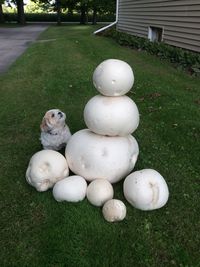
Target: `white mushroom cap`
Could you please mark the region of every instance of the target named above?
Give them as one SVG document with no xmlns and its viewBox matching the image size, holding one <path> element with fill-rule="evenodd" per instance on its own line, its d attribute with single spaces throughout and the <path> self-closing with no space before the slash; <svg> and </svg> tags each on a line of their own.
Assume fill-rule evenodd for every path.
<svg viewBox="0 0 200 267">
<path fill-rule="evenodd" d="M 96 89 L 102 94 L 106 96 L 120 96 L 125 94 L 132 88 L 134 81 L 134 75 L 131 67 L 125 62 L 121 60 L 113 59 L 108 59 L 99 64 L 95 70 L 93 74 L 93 83 Z"/>
<path fill-rule="evenodd" d="M 82 201 L 85 197 L 86 196 L 87 184 L 84 178 L 79 176 L 74 175 L 66 178 L 56 183 L 53 189 L 53 195 L 55 199 L 59 202 L 62 201 L 75 202 Z"/>
<path fill-rule="evenodd" d="M 156 171 L 152 169 L 146 169 L 138 171 L 132 173 L 125 179 L 123 187 L 125 197 L 130 204 L 139 209 L 144 210 L 151 210 L 158 209 L 164 206 L 168 200 L 169 194 L 168 187 L 163 177 Z"/>
<path fill-rule="evenodd" d="M 124 136 L 133 133 L 137 128 L 139 124 L 139 114 L 138 109 L 136 105 L 132 99 L 127 96 L 112 97 L 108 97 L 100 95 L 98 95 L 89 100 L 89 101 L 86 105 L 84 111 L 84 119 L 87 126 L 90 130 L 98 134 L 113 136 Z"/>
<path fill-rule="evenodd" d="M 52 187 L 58 181 L 68 176 L 69 174 L 69 170 L 67 162 L 64 156 L 60 153 L 56 151 L 50 150 L 43 150 L 34 154 L 30 160 L 26 173 L 26 179 L 29 184 L 36 188 L 37 191 L 45 191 Z"/>
<path fill-rule="evenodd" d="M 96 134 L 87 129 L 85 129 L 75 133 L 70 139 L 67 145 L 65 153 L 69 167 L 74 173 L 83 177 L 87 180 L 91 181 L 99 178 L 106 179 L 112 183 L 114 183 L 125 177 L 129 173 L 133 170 L 139 153 L 139 148 L 137 142 L 133 136 L 129 135 L 125 137 L 110 137 Z"/>
<path fill-rule="evenodd" d="M 87 198 L 91 204 L 95 205 L 96 206 L 101 206 L 108 200 L 112 199 L 114 194 L 113 188 L 110 182 L 104 179 L 96 179 L 90 183 L 87 189 Z"/>
<path fill-rule="evenodd" d="M 113 200 L 108 200 L 104 205 L 102 210 L 104 218 L 109 222 L 122 221 L 126 216 L 126 208 L 125 204 L 121 201 L 116 199 L 111 199 Z"/>
</svg>

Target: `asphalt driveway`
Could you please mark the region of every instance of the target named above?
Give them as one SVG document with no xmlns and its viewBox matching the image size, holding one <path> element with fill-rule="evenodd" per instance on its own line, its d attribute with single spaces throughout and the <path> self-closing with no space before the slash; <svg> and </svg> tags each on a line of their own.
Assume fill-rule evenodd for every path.
<svg viewBox="0 0 200 267">
<path fill-rule="evenodd" d="M 5 72 L 16 59 L 26 50 L 29 45 L 37 39 L 41 32 L 43 32 L 47 27 L 48 29 L 48 25 L 30 25 L 28 26 L 12 28 L 0 28 L 0 73 L 1 73 Z"/>
</svg>

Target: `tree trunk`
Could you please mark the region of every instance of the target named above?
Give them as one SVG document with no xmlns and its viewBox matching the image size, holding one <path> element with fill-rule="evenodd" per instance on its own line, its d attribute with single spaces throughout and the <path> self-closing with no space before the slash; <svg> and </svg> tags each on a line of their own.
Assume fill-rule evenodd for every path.
<svg viewBox="0 0 200 267">
<path fill-rule="evenodd" d="M 69 7 L 68 10 L 68 15 L 69 13 L 72 17 L 73 15 L 73 8 Z"/>
<path fill-rule="evenodd" d="M 89 17 L 88 14 L 88 7 L 86 10 L 86 17 L 85 24 L 88 24 Z"/>
<path fill-rule="evenodd" d="M 17 14 L 18 12 L 17 17 L 18 17 L 17 20 L 19 24 L 24 25 L 25 25 L 26 21 L 25 21 L 24 6 L 23 0 L 19 0 L 15 1 L 17 2 Z"/>
<path fill-rule="evenodd" d="M 4 15 L 3 12 L 2 4 L 0 2 L 0 23 L 4 23 L 5 21 Z"/>
<path fill-rule="evenodd" d="M 56 3 L 57 17 L 57 25 L 60 26 L 61 24 L 61 4 L 60 0 L 57 0 Z"/>
<path fill-rule="evenodd" d="M 81 7 L 81 13 L 80 20 L 80 24 L 86 24 L 86 19 L 87 21 L 86 15 L 87 7 L 86 9 L 86 4 L 82 4 Z"/>
<path fill-rule="evenodd" d="M 97 11 L 95 7 L 94 7 L 93 11 L 92 22 L 93 25 L 97 24 Z"/>
</svg>

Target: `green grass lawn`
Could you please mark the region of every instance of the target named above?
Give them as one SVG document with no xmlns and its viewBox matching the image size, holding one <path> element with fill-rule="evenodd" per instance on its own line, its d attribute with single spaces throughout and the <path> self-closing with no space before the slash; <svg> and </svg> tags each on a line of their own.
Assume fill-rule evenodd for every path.
<svg viewBox="0 0 200 267">
<path fill-rule="evenodd" d="M 147 266 L 154 267 L 168 266 L 195 267 L 200 266 L 200 218 L 199 214 L 200 200 L 200 168 L 199 161 L 200 143 L 200 109 L 200 80 L 177 70 L 167 63 L 145 53 L 121 47 L 111 39 L 91 35 L 94 29 L 90 26 L 68 26 L 64 27 L 51 27 L 39 37 L 43 40 L 52 39 L 48 42 L 36 42 L 17 61 L 6 74 L 0 76 L 0 144 L 1 148 L 0 159 L 0 204 L 1 208 L 0 227 L 0 266 L 29 266 L 74 267 L 81 266 L 102 267 L 112 266 L 143 267 Z M 170 197 L 166 206 L 158 210 L 146 212 L 135 209 L 124 199 L 122 189 L 123 181 L 114 185 L 115 197 L 121 199 L 127 205 L 127 218 L 119 223 L 109 223 L 104 220 L 100 208 L 94 207 L 86 200 L 76 204 L 55 202 L 51 190 L 40 194 L 32 187 L 26 183 L 25 176 L 26 169 L 31 156 L 42 148 L 39 139 L 40 131 L 39 126 L 45 112 L 52 108 L 59 108 L 67 113 L 68 125 L 73 133 L 86 127 L 83 118 L 83 109 L 88 100 L 97 93 L 92 84 L 92 75 L 95 68 L 100 62 L 109 58 L 117 58 L 125 61 L 131 65 L 135 74 L 135 85 L 128 95 L 135 101 L 141 114 L 139 127 L 134 134 L 140 146 L 140 154 L 135 169 L 154 168 L 164 176 L 169 187 Z"/>
</svg>

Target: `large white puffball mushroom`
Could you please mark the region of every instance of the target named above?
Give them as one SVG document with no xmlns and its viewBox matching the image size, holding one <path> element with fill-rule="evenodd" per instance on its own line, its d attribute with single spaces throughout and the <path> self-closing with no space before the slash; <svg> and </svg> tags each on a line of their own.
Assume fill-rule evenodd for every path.
<svg viewBox="0 0 200 267">
<path fill-rule="evenodd" d="M 124 177 L 133 170 L 139 153 L 139 148 L 137 142 L 133 136 L 129 135 L 125 137 L 110 137 L 96 134 L 87 129 L 85 129 L 75 133 L 70 139 L 66 147 L 65 153 L 69 167 L 74 173 L 83 177 L 87 180 L 91 181 L 99 178 L 106 179 L 112 183 L 117 182 Z"/>
<path fill-rule="evenodd" d="M 86 196 L 87 184 L 84 178 L 83 177 L 74 175 L 66 178 L 56 183 L 53 189 L 53 195 L 55 199 L 59 202 L 64 201 L 73 202 L 77 202 L 82 201 L 85 197 Z"/>
<path fill-rule="evenodd" d="M 107 201 L 104 205 L 102 210 L 103 214 L 103 215 L 106 221 L 110 222 L 121 221 L 126 217 L 126 208 L 125 204 L 121 201 L 116 199 L 114 199 Z"/>
<path fill-rule="evenodd" d="M 96 206 L 101 206 L 107 201 L 113 198 L 114 193 L 113 188 L 111 184 L 108 180 L 102 179 L 96 179 L 90 183 L 87 189 L 87 198 L 91 204 L 95 205 Z"/>
<path fill-rule="evenodd" d="M 134 81 L 134 75 L 131 67 L 125 62 L 121 60 L 113 59 L 108 59 L 99 64 L 95 70 L 93 74 L 93 83 L 96 89 L 102 94 L 106 96 L 120 96 L 125 94 L 132 88 Z"/>
<path fill-rule="evenodd" d="M 87 126 L 90 130 L 98 134 L 113 136 L 124 136 L 130 134 L 134 132 L 138 126 L 139 122 L 139 114 L 138 109 L 136 105 L 132 99 L 126 96 L 113 97 L 109 97 L 98 95 L 89 100 L 89 101 L 86 105 L 84 111 L 84 119 Z"/>
<path fill-rule="evenodd" d="M 144 210 L 151 210 L 158 209 L 164 206 L 168 200 L 169 194 L 168 187 L 163 177 L 156 171 L 152 169 L 142 169 L 144 170 L 137 171 L 132 173 L 125 179 L 123 187 L 125 197 L 130 204 L 139 209 Z"/>
<path fill-rule="evenodd" d="M 69 174 L 69 170 L 67 162 L 64 156 L 58 152 L 57 151 L 49 150 L 43 150 L 34 154 L 30 160 L 26 173 L 26 179 L 29 184 L 36 188 L 36 190 L 41 192 L 47 190 L 52 187 L 58 181 L 68 176 Z"/>
</svg>

